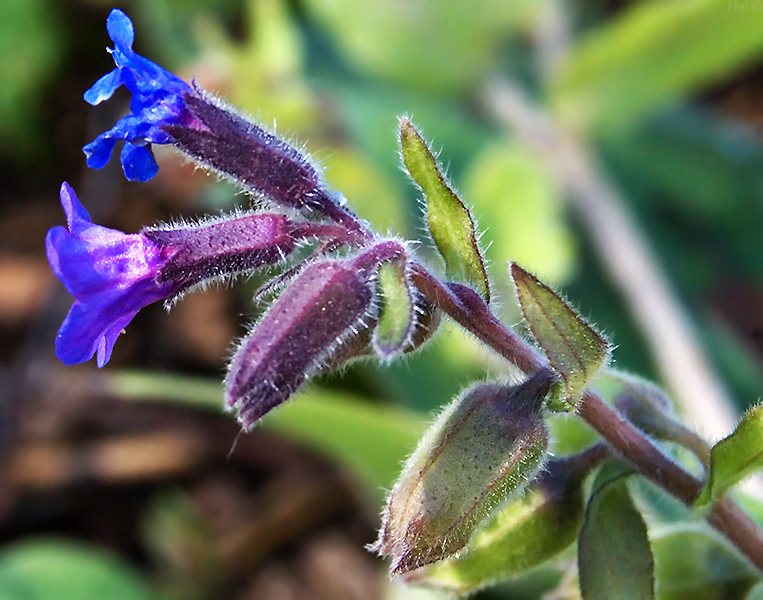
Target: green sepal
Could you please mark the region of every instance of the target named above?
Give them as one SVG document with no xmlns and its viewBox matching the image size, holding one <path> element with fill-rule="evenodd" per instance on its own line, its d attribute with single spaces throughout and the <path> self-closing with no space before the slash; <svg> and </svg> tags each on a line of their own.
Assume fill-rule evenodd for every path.
<svg viewBox="0 0 763 600">
<path fill-rule="evenodd" d="M 535 340 L 548 359 L 551 366 L 563 381 L 553 389 L 547 404 L 550 409 L 558 411 L 570 411 L 577 407 L 585 390 L 601 367 L 608 362 L 610 355 L 610 346 L 607 340 L 589 324 L 556 293 L 532 275 L 512 262 L 511 272 L 524 318 Z"/>
<path fill-rule="evenodd" d="M 627 475 L 617 474 L 613 477 L 610 471 L 603 469 L 594 485 L 594 489 L 588 503 L 585 519 L 578 541 L 578 567 L 581 596 L 585 600 L 608 600 L 615 597 L 621 600 L 654 600 L 654 562 L 646 527 L 642 516 L 634 504 L 626 483 Z"/>
<path fill-rule="evenodd" d="M 758 405 L 747 412 L 733 433 L 716 444 L 711 451 L 710 467 L 706 483 L 700 495 L 695 502 L 695 507 L 704 507 L 714 502 L 724 494 L 728 489 L 763 467 L 763 405 Z"/>
<path fill-rule="evenodd" d="M 438 165 L 435 157 L 424 140 L 407 117 L 400 119 L 400 141 L 403 159 L 407 171 L 421 189 L 425 197 L 427 225 L 437 248 L 445 262 L 447 278 L 471 286 L 489 302 L 490 296 L 489 282 L 482 254 L 479 248 L 475 224 L 467 207 L 448 183 Z"/>
<path fill-rule="evenodd" d="M 401 355 L 411 343 L 417 320 L 414 292 L 406 278 L 404 262 L 393 261 L 384 264 L 380 267 L 377 280 L 379 301 L 379 320 L 373 336 L 373 342 L 374 348 L 379 356 L 386 360 L 390 360 Z"/>
<path fill-rule="evenodd" d="M 479 524 L 536 476 L 547 451 L 548 435 L 541 409 L 550 381 L 546 373 L 542 373 L 517 386 L 481 383 L 473 385 L 455 399 L 434 422 L 405 466 L 389 497 L 378 540 L 372 549 L 392 557 L 392 575 L 400 575 L 454 555 L 464 548 Z"/>
</svg>

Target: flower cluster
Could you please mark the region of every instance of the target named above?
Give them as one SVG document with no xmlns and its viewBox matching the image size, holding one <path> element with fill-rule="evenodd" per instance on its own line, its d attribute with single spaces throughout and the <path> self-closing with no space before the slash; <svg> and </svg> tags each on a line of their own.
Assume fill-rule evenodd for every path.
<svg viewBox="0 0 763 600">
<path fill-rule="evenodd" d="M 241 343 L 232 360 L 226 382 L 226 407 L 237 412 L 241 424 L 248 430 L 262 415 L 290 397 L 314 372 L 338 367 L 355 357 L 377 353 L 387 361 L 422 344 L 439 324 L 434 309 L 419 296 L 408 276 L 411 254 L 403 243 L 377 236 L 345 206 L 342 196 L 328 189 L 309 158 L 265 129 L 239 115 L 194 84 L 189 84 L 132 51 L 135 30 L 125 13 L 113 9 L 107 22 L 116 68 L 96 82 L 84 95 L 91 105 L 107 99 L 123 84 L 132 94 L 131 113 L 84 148 L 89 166 L 99 168 L 107 163 L 118 140 L 125 140 L 120 159 L 127 179 L 148 181 L 159 169 L 151 152 L 151 144 L 171 144 L 204 166 L 233 179 L 257 197 L 260 210 L 240 211 L 196 224 L 151 227 L 131 235 L 94 224 L 69 185 L 62 184 L 61 199 L 68 226 L 52 228 L 47 237 L 47 255 L 53 271 L 76 299 L 55 340 L 57 355 L 66 365 L 85 361 L 96 355 L 99 368 L 107 363 L 119 335 L 141 308 L 163 299 L 168 308 L 180 295 L 209 281 L 280 264 L 286 268 L 278 281 L 289 281 L 264 316 Z M 288 264 L 296 247 L 315 241 L 318 245 L 310 258 Z M 397 301 L 384 302 L 391 293 Z"/>
</svg>

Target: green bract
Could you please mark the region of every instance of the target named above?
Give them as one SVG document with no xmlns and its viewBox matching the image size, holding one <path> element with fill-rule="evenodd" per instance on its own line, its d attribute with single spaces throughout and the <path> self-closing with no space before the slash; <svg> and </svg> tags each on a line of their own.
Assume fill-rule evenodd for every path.
<svg viewBox="0 0 763 600">
<path fill-rule="evenodd" d="M 763 405 L 759 405 L 746 413 L 741 422 L 732 434 L 719 442 L 711 450 L 711 464 L 706 483 L 695 505 L 699 507 L 705 506 L 715 501 L 727 491 L 732 486 L 763 467 Z"/>
<path fill-rule="evenodd" d="M 440 253 L 445 260 L 447 275 L 450 279 L 472 286 L 488 301 L 490 297 L 488 277 L 478 244 L 475 225 L 467 207 L 448 184 L 440 169 L 434 156 L 423 139 L 409 120 L 403 116 L 400 122 L 400 140 L 405 167 L 424 193 L 426 204 L 426 218 L 430 233 Z"/>
<path fill-rule="evenodd" d="M 586 388 L 595 374 L 609 360 L 610 347 L 606 339 L 593 328 L 550 288 L 516 264 L 511 263 L 511 274 L 515 284 L 520 305 L 527 324 L 534 338 L 547 357 L 551 366 L 562 379 L 562 385 L 556 390 L 550 407 L 561 410 L 572 410 L 578 405 Z"/>
</svg>

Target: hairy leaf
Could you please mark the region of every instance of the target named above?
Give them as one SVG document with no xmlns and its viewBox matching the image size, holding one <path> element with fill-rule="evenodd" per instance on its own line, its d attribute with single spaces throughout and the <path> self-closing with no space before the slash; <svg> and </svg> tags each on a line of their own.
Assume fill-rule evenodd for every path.
<svg viewBox="0 0 763 600">
<path fill-rule="evenodd" d="M 705 485 L 699 497 L 696 501 L 695 506 L 700 507 L 705 506 L 715 501 L 734 485 L 756 471 L 763 467 L 763 405 L 758 405 L 747 412 L 733 433 L 716 444 L 711 451 L 711 466 Z"/>
<path fill-rule="evenodd" d="M 607 600 L 614 598 L 621 600 L 645 600 L 654 599 L 654 562 L 644 521 L 633 502 L 622 476 L 605 482 L 595 490 L 588 504 L 585 520 L 580 534 L 578 546 L 578 563 L 581 593 L 584 600 Z"/>
<path fill-rule="evenodd" d="M 535 340 L 548 358 L 552 368 L 558 373 L 562 380 L 551 406 L 563 410 L 570 410 L 576 407 L 592 378 L 609 359 L 610 347 L 606 339 L 595 330 L 554 291 L 513 262 L 511 272 L 525 320 Z"/>
<path fill-rule="evenodd" d="M 409 173 L 423 191 L 426 199 L 426 217 L 429 230 L 436 245 L 445 262 L 448 278 L 472 286 L 488 301 L 490 296 L 488 279 L 482 255 L 478 245 L 475 224 L 466 206 L 448 184 L 440 169 L 434 156 L 423 139 L 409 120 L 403 116 L 400 123 L 400 140 L 404 162 Z"/>
</svg>

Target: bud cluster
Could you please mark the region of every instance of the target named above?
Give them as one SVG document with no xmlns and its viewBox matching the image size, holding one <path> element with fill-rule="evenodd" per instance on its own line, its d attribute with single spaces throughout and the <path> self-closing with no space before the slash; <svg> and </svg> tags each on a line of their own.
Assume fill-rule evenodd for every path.
<svg viewBox="0 0 763 600">
<path fill-rule="evenodd" d="M 131 235 L 94 224 L 68 184 L 61 185 L 61 200 L 67 219 L 67 227 L 54 227 L 47 236 L 47 253 L 52 269 L 76 300 L 57 336 L 57 356 L 67 364 L 84 362 L 96 354 L 99 367 L 108 362 L 117 338 L 140 308 L 163 299 L 168 308 L 183 293 L 210 282 L 272 266 L 283 266 L 282 279 L 288 282 L 261 319 L 243 339 L 231 361 L 226 382 L 226 408 L 237 411 L 241 425 L 248 430 L 267 411 L 288 399 L 313 373 L 340 366 L 358 356 L 377 355 L 386 361 L 420 346 L 440 323 L 433 306 L 421 298 L 408 276 L 411 253 L 401 242 L 379 237 L 345 207 L 341 195 L 328 189 L 308 157 L 259 125 L 242 117 L 194 84 L 187 83 L 132 51 L 135 30 L 125 13 L 113 9 L 106 24 L 115 47 L 110 49 L 116 68 L 96 82 L 84 98 L 93 105 L 108 99 L 123 84 L 132 94 L 131 113 L 84 148 L 89 165 L 98 169 L 107 163 L 118 140 L 125 140 L 120 159 L 127 179 L 144 181 L 153 178 L 158 168 L 150 148 L 154 144 L 170 144 L 207 167 L 239 183 L 256 197 L 257 210 L 240 211 L 191 225 L 155 226 Z M 311 258 L 293 264 L 294 250 L 310 242 L 318 245 Z"/>
</svg>

